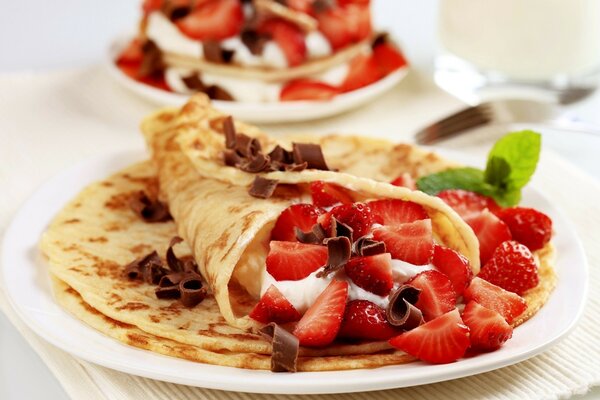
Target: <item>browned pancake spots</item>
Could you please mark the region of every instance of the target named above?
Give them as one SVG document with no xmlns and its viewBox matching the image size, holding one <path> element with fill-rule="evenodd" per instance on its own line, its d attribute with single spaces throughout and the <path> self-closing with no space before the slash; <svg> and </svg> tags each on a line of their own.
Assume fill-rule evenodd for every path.
<svg viewBox="0 0 600 400">
<path fill-rule="evenodd" d="M 160 317 L 159 317 L 155 315 L 150 315 L 149 317 L 152 322 L 155 323 L 159 323 L 161 321 Z"/>
<path fill-rule="evenodd" d="M 129 302 L 125 304 L 116 308 L 116 309 L 120 311 L 122 310 L 133 311 L 142 310 L 146 310 L 150 308 L 147 304 L 138 302 Z"/>
<path fill-rule="evenodd" d="M 131 200 L 136 193 L 137 192 L 128 192 L 126 193 L 120 193 L 113 195 L 110 199 L 105 202 L 104 206 L 110 210 L 129 209 Z"/>
<path fill-rule="evenodd" d="M 165 122 L 165 123 L 169 122 L 174 118 L 174 114 L 170 112 L 161 112 L 157 117 L 161 122 Z"/>
<path fill-rule="evenodd" d="M 235 214 L 240 212 L 246 207 L 239 205 L 232 205 L 227 208 L 228 213 L 230 213 Z"/>
<path fill-rule="evenodd" d="M 152 248 L 152 247 L 146 244 L 139 244 L 134 246 L 129 249 L 132 253 L 136 255 L 149 252 Z"/>
<path fill-rule="evenodd" d="M 165 144 L 165 150 L 168 151 L 176 151 L 180 148 L 179 147 L 176 141 L 176 137 L 174 136 L 170 136 L 172 137 L 169 137 Z"/>
<path fill-rule="evenodd" d="M 81 270 L 79 267 L 70 267 L 69 270 L 73 271 L 79 274 L 86 276 L 90 276 L 91 274 L 89 272 Z"/>
<path fill-rule="evenodd" d="M 122 277 L 124 269 L 121 265 L 113 261 L 107 260 L 103 260 L 97 259 L 94 265 L 96 270 L 96 274 L 100 277 L 108 277 L 114 279 L 118 279 Z"/>
<path fill-rule="evenodd" d="M 100 183 L 102 185 L 100 186 L 109 187 L 113 187 L 114 185 L 114 183 L 110 181 L 104 181 Z"/>
<path fill-rule="evenodd" d="M 228 242 L 230 234 L 226 231 L 224 231 L 219 237 L 216 241 L 212 242 L 211 244 L 207 246 L 207 253 L 213 252 L 217 249 L 219 250 L 223 250 L 226 246 Z"/>
<path fill-rule="evenodd" d="M 119 295 L 115 293 L 111 293 L 110 295 L 110 299 L 107 303 L 108 305 L 112 305 L 122 301 L 122 297 Z"/>
<path fill-rule="evenodd" d="M 198 150 L 202 150 L 206 147 L 205 146 L 199 139 L 195 139 L 192 144 L 192 147 Z"/>
<path fill-rule="evenodd" d="M 208 121 L 209 125 L 211 129 L 217 132 L 222 134 L 223 132 L 223 121 L 224 121 L 226 117 L 225 116 L 221 116 L 219 117 L 213 118 Z"/>
<path fill-rule="evenodd" d="M 88 239 L 89 242 L 94 243 L 104 243 L 108 242 L 108 239 L 106 237 L 102 236 L 98 237 L 93 237 Z"/>
<path fill-rule="evenodd" d="M 134 346 L 138 345 L 143 346 L 147 346 L 148 344 L 148 338 L 145 336 L 139 334 L 133 333 L 127 333 L 128 338 Z"/>
<path fill-rule="evenodd" d="M 180 330 L 188 330 L 191 325 L 191 322 L 189 321 L 187 322 L 177 328 Z"/>
<path fill-rule="evenodd" d="M 252 224 L 255 218 L 263 213 L 262 211 L 255 210 L 244 216 L 242 220 L 242 232 L 244 232 L 249 229 L 249 228 Z"/>
<path fill-rule="evenodd" d="M 73 218 L 73 219 L 66 220 L 62 223 L 67 224 L 79 223 L 80 221 L 81 220 L 77 218 Z"/>
<path fill-rule="evenodd" d="M 168 314 L 175 315 L 180 315 L 182 310 L 181 309 L 183 306 L 179 304 L 181 303 L 174 301 L 176 302 L 172 302 L 169 306 L 166 306 L 160 307 L 161 312 L 162 310 L 161 316 L 167 317 L 170 315 Z"/>
<path fill-rule="evenodd" d="M 79 248 L 80 247 L 76 244 L 73 243 L 67 246 L 63 246 L 62 249 L 66 252 L 80 251 Z M 58 245 L 61 242 L 57 242 Z"/>
<path fill-rule="evenodd" d="M 104 228 L 107 232 L 114 232 L 123 230 L 125 227 L 121 224 L 117 222 L 112 222 L 110 223 L 105 225 Z"/>
<path fill-rule="evenodd" d="M 74 209 L 75 208 L 77 208 L 81 207 L 82 203 L 81 205 L 81 202 L 77 202 L 73 204 Z"/>
</svg>

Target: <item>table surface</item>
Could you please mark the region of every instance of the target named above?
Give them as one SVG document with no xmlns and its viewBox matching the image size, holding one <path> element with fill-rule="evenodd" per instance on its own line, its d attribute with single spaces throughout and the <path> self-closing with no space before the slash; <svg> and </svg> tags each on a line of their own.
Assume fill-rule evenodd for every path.
<svg viewBox="0 0 600 400">
<path fill-rule="evenodd" d="M 110 39 L 121 32 L 131 30 L 136 23 L 138 15 L 138 0 L 116 0 L 100 2 L 89 0 L 55 0 L 51 2 L 36 0 L 25 2 L 0 1 L 0 70 L 0 74 L 25 71 L 43 72 L 50 70 L 89 65 L 100 62 Z M 68 397 L 38 356 L 0 312 L 0 398 L 8 400 L 17 399 L 33 399 L 60 400 Z M 375 17 L 378 24 L 391 30 L 400 40 L 414 67 L 430 74 L 435 50 L 435 14 L 438 6 L 436 1 L 376 0 L 375 5 Z M 600 180 L 600 163 L 593 156 L 600 148 L 600 139 L 591 135 L 581 134 L 567 135 L 553 134 L 547 144 Z M 600 93 L 570 108 L 570 112 L 583 120 L 600 126 Z M 600 399 L 600 389 L 596 389 L 580 399 Z M 43 31 L 43 42 L 39 37 Z"/>
</svg>

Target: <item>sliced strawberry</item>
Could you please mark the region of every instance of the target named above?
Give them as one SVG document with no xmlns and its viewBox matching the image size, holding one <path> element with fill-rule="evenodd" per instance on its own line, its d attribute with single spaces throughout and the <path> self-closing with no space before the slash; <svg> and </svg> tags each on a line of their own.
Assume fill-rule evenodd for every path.
<svg viewBox="0 0 600 400">
<path fill-rule="evenodd" d="M 345 204 L 349 204 L 353 203 L 353 198 L 347 190 L 338 185 L 321 181 L 315 181 L 310 184 L 310 191 L 313 203 L 318 207 L 328 207 L 340 203 Z"/>
<path fill-rule="evenodd" d="M 338 336 L 339 338 L 355 339 L 378 340 L 387 340 L 399 333 L 397 329 L 395 328 L 387 321 L 385 312 L 382 308 L 371 302 L 366 300 L 353 300 L 347 304 L 342 323 Z"/>
<path fill-rule="evenodd" d="M 318 26 L 319 29 L 327 39 L 334 50 L 336 50 L 346 46 L 351 43 L 353 39 L 351 31 L 347 26 L 346 15 L 343 9 L 338 7 L 332 7 L 317 14 Z"/>
<path fill-rule="evenodd" d="M 421 290 L 418 301 L 415 306 L 420 309 L 423 314 L 425 320 L 428 321 L 436 318 L 455 308 L 456 304 L 456 295 L 451 282 L 444 274 L 434 270 L 428 270 L 420 273 L 406 283 Z"/>
<path fill-rule="evenodd" d="M 315 0 L 286 0 L 286 6 L 294 10 L 313 15 L 314 11 L 313 4 Z"/>
<path fill-rule="evenodd" d="M 265 33 L 271 35 L 275 41 L 280 47 L 285 55 L 289 65 L 294 66 L 301 64 L 306 58 L 307 52 L 304 34 L 297 26 L 283 19 L 277 18 L 273 18 L 265 21 L 259 26 L 258 31 L 261 33 Z"/>
<path fill-rule="evenodd" d="M 295 327 L 293 334 L 299 339 L 300 345 L 307 346 L 325 346 L 331 343 L 336 337 L 342 322 L 346 305 L 348 294 L 348 283 L 343 281 L 332 280 L 325 290 L 318 296 L 315 302 L 306 312 Z"/>
<path fill-rule="evenodd" d="M 387 251 L 391 253 L 392 258 L 401 260 L 416 265 L 424 265 L 430 262 L 433 252 L 433 241 L 431 219 L 426 219 L 400 225 L 396 226 L 384 226 L 380 228 L 374 229 L 373 234 L 375 240 L 382 241 L 386 244 Z"/>
<path fill-rule="evenodd" d="M 266 267 L 268 272 L 276 281 L 289 280 L 299 280 L 306 277 L 319 268 L 326 264 L 328 254 L 327 247 L 323 246 L 293 242 L 271 241 L 269 254 L 266 259 Z"/>
<path fill-rule="evenodd" d="M 290 101 L 313 100 L 321 101 L 325 100 L 329 100 L 338 94 L 340 92 L 337 88 L 319 81 L 306 79 L 299 79 L 287 83 L 282 89 L 280 96 L 280 101 Z"/>
<path fill-rule="evenodd" d="M 441 192 L 436 195 L 440 198 L 456 211 L 462 218 L 466 220 L 481 213 L 486 208 L 493 212 L 495 212 L 500 209 L 493 199 L 480 194 L 460 189 L 449 189 Z"/>
<path fill-rule="evenodd" d="M 382 76 L 375 60 L 371 55 L 359 54 L 350 61 L 348 74 L 341 86 L 341 90 L 344 92 L 355 90 L 369 85 L 379 80 Z"/>
<path fill-rule="evenodd" d="M 354 42 L 358 42 L 367 38 L 371 35 L 372 31 L 371 20 L 371 11 L 368 4 L 361 4 L 358 2 L 353 2 L 353 4 L 347 4 L 341 9 L 344 11 L 347 29 L 350 31 L 351 41 Z"/>
<path fill-rule="evenodd" d="M 478 238 L 480 251 L 480 257 L 481 265 L 483 265 L 489 260 L 496 249 L 500 244 L 512 238 L 510 231 L 506 224 L 488 210 L 485 210 L 476 216 L 472 216 L 466 221 L 472 229 Z"/>
<path fill-rule="evenodd" d="M 385 296 L 389 294 L 394 284 L 392 273 L 391 255 L 388 253 L 384 253 L 372 256 L 358 257 L 351 258 L 345 266 L 345 272 L 350 279 L 358 286 L 363 289 L 380 296 Z"/>
<path fill-rule="evenodd" d="M 407 172 L 406 172 L 401 175 L 392 181 L 391 184 L 395 186 L 405 187 L 410 189 L 413 190 L 417 190 L 416 182 L 412 176 Z"/>
<path fill-rule="evenodd" d="M 512 337 L 513 329 L 499 313 L 493 310 L 486 308 L 474 301 L 470 301 L 466 306 L 463 312 L 462 317 L 464 324 L 470 329 L 470 340 L 472 348 L 488 351 L 496 350 Z"/>
<path fill-rule="evenodd" d="M 401 68 L 407 64 L 405 59 L 398 49 L 389 43 L 383 43 L 376 46 L 373 50 L 373 56 L 381 72 L 382 76 L 387 75 Z"/>
<path fill-rule="evenodd" d="M 337 1 L 338 5 L 339 5 L 343 7 L 348 5 L 351 4 L 355 4 L 368 5 L 370 4 L 370 0 L 339 0 Z"/>
<path fill-rule="evenodd" d="M 547 215 L 532 208 L 517 207 L 500 210 L 496 214 L 509 228 L 513 238 L 517 241 L 523 244 L 533 251 L 543 248 L 550 240 L 552 235 L 552 221 Z"/>
<path fill-rule="evenodd" d="M 298 228 L 304 232 L 308 232 L 316 224 L 318 216 L 322 214 L 322 210 L 319 208 L 311 204 L 294 204 L 283 211 L 278 218 L 271 233 L 271 240 L 280 241 L 297 241 L 295 230 L 294 228 Z"/>
<path fill-rule="evenodd" d="M 504 289 L 521 295 L 526 291 L 538 285 L 539 281 L 538 268 L 532 253 L 527 246 L 514 241 L 505 241 L 495 251 L 490 259 L 479 272 L 478 277 L 494 284 Z"/>
<path fill-rule="evenodd" d="M 137 64 L 141 63 L 143 58 L 142 43 L 140 39 L 136 38 L 131 41 L 126 48 L 122 51 L 117 60 L 117 63 L 122 64 Z"/>
<path fill-rule="evenodd" d="M 434 249 L 432 263 L 436 268 L 439 271 L 448 277 L 452 283 L 452 285 L 457 296 L 461 296 L 473 277 L 473 273 L 468 260 L 462 255 L 452 249 L 434 244 Z"/>
<path fill-rule="evenodd" d="M 515 318 L 522 314 L 528 308 L 525 300 L 515 293 L 507 291 L 497 286 L 478 277 L 474 277 L 469 286 L 465 291 L 463 295 L 466 302 L 473 300 L 485 307 L 496 311 L 502 315 L 509 324 L 513 322 Z"/>
<path fill-rule="evenodd" d="M 421 205 L 408 201 L 393 199 L 388 199 L 384 200 L 371 201 L 367 203 L 369 206 L 373 215 L 375 222 L 387 226 L 395 226 L 429 218 L 425 210 Z"/>
<path fill-rule="evenodd" d="M 344 204 L 336 206 L 328 213 L 330 217 L 335 217 L 340 222 L 347 225 L 353 229 L 353 238 L 356 239 L 367 234 L 374 222 L 370 208 L 367 204 L 361 203 L 355 203 L 351 204 Z M 329 218 L 325 218 L 322 223 L 323 227 L 327 229 L 329 228 Z"/>
<path fill-rule="evenodd" d="M 423 361 L 431 363 L 447 363 L 455 361 L 463 356 L 470 344 L 469 337 L 469 329 L 462 321 L 458 310 L 454 309 L 439 317 L 416 328 L 391 339 L 389 343 L 393 346 Z"/>
<path fill-rule="evenodd" d="M 163 4 L 163 0 L 144 0 L 142 4 L 142 9 L 144 14 L 146 15 L 154 11 L 160 10 Z"/>
<path fill-rule="evenodd" d="M 240 0 L 212 0 L 203 2 L 194 9 L 191 13 L 175 22 L 179 29 L 188 37 L 204 41 L 207 40 L 215 40 L 219 41 L 238 34 L 241 30 L 243 25 L 244 17 L 242 6 Z"/>
<path fill-rule="evenodd" d="M 271 285 L 263 295 L 249 315 L 252 319 L 265 324 L 273 322 L 280 324 L 288 322 L 297 321 L 301 318 L 300 314 L 294 307 L 273 284 Z"/>
</svg>

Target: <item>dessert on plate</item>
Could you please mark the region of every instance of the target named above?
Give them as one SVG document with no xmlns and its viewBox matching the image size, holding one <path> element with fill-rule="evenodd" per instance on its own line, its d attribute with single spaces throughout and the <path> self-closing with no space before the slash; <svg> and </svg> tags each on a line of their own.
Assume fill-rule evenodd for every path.
<svg viewBox="0 0 600 400">
<path fill-rule="evenodd" d="M 185 94 L 203 92 L 212 99 L 255 103 L 302 100 L 328 100 L 338 95 L 356 90 L 374 83 L 407 65 L 403 55 L 385 33 L 376 33 L 372 26 L 369 0 L 286 0 L 144 0 L 142 7 L 142 16 L 137 35 L 122 49 L 114 63 L 127 75 L 140 82 L 167 91 Z"/>
<path fill-rule="evenodd" d="M 41 248 L 48 260 L 57 302 L 84 322 L 119 341 L 160 353 L 211 364 L 278 371 L 316 371 L 367 368 L 411 362 L 448 363 L 479 352 L 496 350 L 512 337 L 513 329 L 535 315 L 548 299 L 557 281 L 553 270 L 552 221 L 538 210 L 518 206 L 521 190 L 535 170 L 540 143 L 538 134 L 526 131 L 507 135 L 492 148 L 485 171 L 463 167 L 415 146 L 356 136 L 306 136 L 275 140 L 254 127 L 238 122 L 214 109 L 205 95 L 196 95 L 181 109 L 164 109 L 147 117 L 141 126 L 151 155 L 150 160 L 138 163 L 87 187 L 61 211 L 42 238 Z M 521 157 L 524 149 L 531 154 L 527 163 Z"/>
</svg>

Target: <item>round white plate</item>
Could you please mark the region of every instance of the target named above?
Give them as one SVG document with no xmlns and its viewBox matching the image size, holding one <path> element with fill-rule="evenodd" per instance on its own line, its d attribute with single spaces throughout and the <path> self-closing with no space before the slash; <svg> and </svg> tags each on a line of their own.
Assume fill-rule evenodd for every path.
<svg viewBox="0 0 600 400">
<path fill-rule="evenodd" d="M 307 101 L 264 103 L 258 103 L 223 101 L 213 101 L 214 106 L 220 110 L 248 122 L 263 123 L 272 123 L 302 121 L 332 116 L 355 108 L 372 101 L 395 86 L 408 73 L 408 66 L 405 66 L 371 85 L 348 93 L 338 95 L 329 101 Z M 131 37 L 123 37 L 114 41 L 108 49 L 106 64 L 110 74 L 120 85 L 141 97 L 161 106 L 182 106 L 190 96 L 161 90 L 136 81 L 125 74 L 117 67 L 114 61 Z"/>
<path fill-rule="evenodd" d="M 556 267 L 560 282 L 548 302 L 537 315 L 515 330 L 512 339 L 500 350 L 444 365 L 429 365 L 419 362 L 368 370 L 333 371 L 329 372 L 275 373 L 209 365 L 164 356 L 122 344 L 98 332 L 71 316 L 55 303 L 52 297 L 46 265 L 38 249 L 38 243 L 41 235 L 55 214 L 85 186 L 145 157 L 142 150 L 109 154 L 87 161 L 65 171 L 46 183 L 23 205 L 6 232 L 3 245 L 1 273 L 5 290 L 12 306 L 23 321 L 36 333 L 59 348 L 88 361 L 131 374 L 172 382 L 209 388 L 248 392 L 301 394 L 355 392 L 404 387 L 442 381 L 480 373 L 516 363 L 540 353 L 565 336 L 576 323 L 582 312 L 587 290 L 587 266 L 582 247 L 572 226 L 554 206 L 537 190 L 530 188 L 525 191 L 522 203 L 538 208 L 552 217 L 556 234 L 553 239 L 558 255 Z"/>
</svg>

